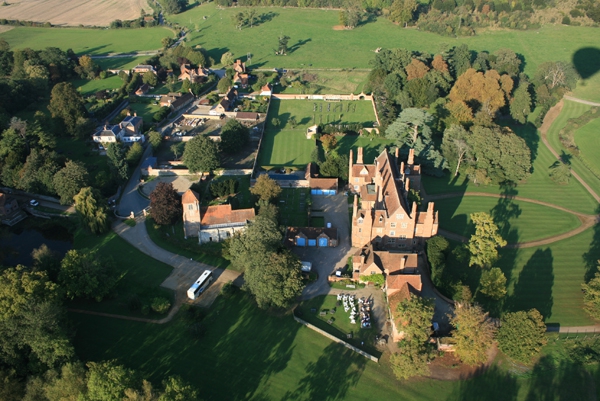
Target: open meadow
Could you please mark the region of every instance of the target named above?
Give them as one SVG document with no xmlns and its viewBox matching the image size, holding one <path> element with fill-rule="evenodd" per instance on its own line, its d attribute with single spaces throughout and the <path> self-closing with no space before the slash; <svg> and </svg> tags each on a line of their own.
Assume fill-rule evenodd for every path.
<svg viewBox="0 0 600 401">
<path fill-rule="evenodd" d="M 600 178 L 600 158 L 598 157 L 600 150 L 600 119 L 595 119 L 590 122 L 575 132 L 575 142 L 580 151 L 580 157 L 584 159 L 586 163 L 593 171 L 596 176 Z"/>
<path fill-rule="evenodd" d="M 156 50 L 161 48 L 161 38 L 173 36 L 173 32 L 167 29 L 159 27 L 153 28 L 125 29 L 113 29 L 49 28 L 17 27 L 6 32 L 0 33 L 0 37 L 5 39 L 12 48 L 29 48 L 37 50 L 49 47 L 58 47 L 64 50 L 71 49 L 78 55 L 101 55 L 111 53 L 124 53 L 142 51 Z"/>
<path fill-rule="evenodd" d="M 339 23 L 338 11 L 288 8 L 255 8 L 263 20 L 254 27 L 236 30 L 230 16 L 240 10 L 235 8 L 218 9 L 215 3 L 207 3 L 180 14 L 168 17 L 170 21 L 192 28 L 190 45 L 201 44 L 218 63 L 223 52 L 232 51 L 236 57 L 243 57 L 248 53 L 252 54 L 251 68 L 370 68 L 369 63 L 378 47 L 387 48 L 402 47 L 436 54 L 444 46 L 467 44 L 472 50 L 493 52 L 507 47 L 524 56 L 524 71 L 531 76 L 538 65 L 546 61 L 564 60 L 571 61 L 578 50 L 589 47 L 596 48 L 600 38 L 600 29 L 559 25 L 548 25 L 536 30 L 485 30 L 472 37 L 451 38 L 413 29 L 403 29 L 381 16 L 353 30 L 334 30 L 333 27 Z M 585 85 L 578 88 L 587 100 L 600 100 L 600 91 L 593 89 L 600 86 L 600 74 L 587 72 Z M 277 38 L 281 33 L 290 37 L 288 56 L 276 56 L 273 49 L 277 47 Z"/>
<path fill-rule="evenodd" d="M 130 20 L 139 18 L 141 11 L 152 12 L 147 0 L 27 0 L 11 0 L 0 8 L 0 18 L 23 20 L 38 22 L 49 22 L 54 25 L 73 26 L 83 25 L 92 26 L 108 26 L 110 22 L 118 19 L 123 20 Z"/>
</svg>

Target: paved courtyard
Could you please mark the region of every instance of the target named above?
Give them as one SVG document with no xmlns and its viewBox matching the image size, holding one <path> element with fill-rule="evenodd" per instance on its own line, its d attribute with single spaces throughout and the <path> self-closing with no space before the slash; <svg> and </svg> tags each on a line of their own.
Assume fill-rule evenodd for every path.
<svg viewBox="0 0 600 401">
<path fill-rule="evenodd" d="M 190 188 L 191 185 L 193 184 L 192 177 L 188 176 L 160 176 L 140 186 L 143 193 L 147 196 L 149 196 L 155 188 L 158 183 L 162 182 L 171 183 L 176 190 L 181 195 Z"/>
</svg>

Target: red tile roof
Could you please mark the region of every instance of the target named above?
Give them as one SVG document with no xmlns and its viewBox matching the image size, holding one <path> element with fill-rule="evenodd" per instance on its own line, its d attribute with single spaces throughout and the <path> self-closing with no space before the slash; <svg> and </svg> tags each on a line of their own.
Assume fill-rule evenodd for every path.
<svg viewBox="0 0 600 401">
<path fill-rule="evenodd" d="M 402 289 L 403 286 L 407 284 L 411 286 L 415 290 L 420 292 L 422 288 L 421 276 L 418 274 L 394 274 L 386 276 L 386 286 L 389 290 L 393 290 Z"/>
<path fill-rule="evenodd" d="M 232 209 L 230 204 L 223 205 L 211 206 L 202 209 L 201 214 L 202 214 L 201 225 L 206 226 L 221 224 L 239 223 L 243 223 L 249 220 L 253 220 L 255 216 L 254 208 L 233 210 Z"/>
<path fill-rule="evenodd" d="M 195 203 L 199 202 L 199 194 L 189 188 L 183 195 L 182 198 L 182 204 L 188 204 Z"/>
</svg>

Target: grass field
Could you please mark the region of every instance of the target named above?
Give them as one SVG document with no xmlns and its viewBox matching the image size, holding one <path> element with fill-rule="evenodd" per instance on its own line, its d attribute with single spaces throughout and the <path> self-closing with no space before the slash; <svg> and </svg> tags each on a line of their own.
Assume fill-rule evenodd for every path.
<svg viewBox="0 0 600 401">
<path fill-rule="evenodd" d="M 578 326 L 595 324 L 583 309 L 583 297 L 580 286 L 595 268 L 596 262 L 600 257 L 600 231 L 597 226 L 582 233 L 570 238 L 545 246 L 531 248 L 511 249 L 504 248 L 500 250 L 500 260 L 494 264 L 503 270 L 508 282 L 508 295 L 500 301 L 493 301 L 480 294 L 475 299 L 494 315 L 498 316 L 507 311 L 527 310 L 533 308 L 538 309 L 544 316 L 547 324 L 557 324 L 563 326 Z M 473 267 L 469 267 L 467 261 L 452 261 L 448 266 L 453 276 L 461 280 L 475 290 L 479 283 L 481 271 Z"/>
<path fill-rule="evenodd" d="M 120 88 L 123 84 L 123 80 L 118 76 L 115 75 L 104 79 L 87 80 L 79 79 L 74 81 L 73 84 L 77 89 L 83 96 L 91 95 L 101 90 L 111 90 Z"/>
<path fill-rule="evenodd" d="M 557 362 L 551 369 L 541 369 L 537 366 L 518 377 L 507 373 L 511 365 L 503 363 L 474 378 L 458 382 L 421 379 L 399 382 L 392 375 L 386 355 L 376 364 L 295 322 L 291 316 L 277 317 L 257 309 L 252 301 L 239 294 L 229 299 L 218 298 L 201 323 L 206 331 L 201 338 L 194 337 L 189 330 L 191 324 L 184 311 L 179 312 L 173 321 L 162 326 L 79 314 L 70 314 L 76 333 L 74 341 L 77 354 L 85 361 L 115 359 L 129 367 L 137 369 L 156 384 L 169 375 L 177 374 L 197 387 L 203 400 L 351 400 L 462 401 L 466 400 L 515 401 L 554 399 L 554 394 L 562 394 L 564 400 L 588 400 L 594 382 L 600 380 L 600 370 L 595 366 L 589 367 L 589 375 L 581 372 L 578 367 Z M 553 395 L 542 399 L 539 393 Z"/>
<path fill-rule="evenodd" d="M 109 171 L 107 158 L 99 155 L 98 152 L 91 150 L 96 147 L 76 138 L 58 137 L 57 142 L 56 151 L 65 156 L 66 158 L 84 163 L 86 166 L 90 177 L 94 177 L 99 171 Z"/>
<path fill-rule="evenodd" d="M 231 14 L 240 11 L 234 8 L 218 10 L 215 3 L 208 3 L 169 18 L 170 21 L 190 27 L 192 31 L 190 45 L 200 44 L 207 49 L 212 57 L 218 61 L 224 52 L 230 51 L 240 58 L 252 52 L 252 67 L 277 68 L 368 68 L 376 47 L 393 48 L 400 47 L 432 53 L 438 53 L 442 44 L 456 45 L 465 44 L 474 50 L 491 52 L 508 47 L 525 57 L 525 73 L 532 75 L 538 65 L 546 61 L 562 60 L 570 62 L 577 50 L 587 47 L 595 48 L 600 38 L 600 32 L 595 28 L 549 25 L 537 30 L 520 31 L 514 30 L 494 30 L 484 31 L 473 37 L 450 38 L 414 29 L 403 29 L 383 17 L 352 30 L 333 30 L 334 26 L 339 24 L 338 10 L 323 10 L 284 8 L 256 8 L 258 15 L 271 13 L 272 19 L 251 28 L 236 30 L 231 20 Z M 289 45 L 291 50 L 286 57 L 275 56 L 273 50 L 277 45 L 277 37 L 283 33 L 291 38 Z M 586 80 L 586 93 L 592 100 L 600 98 L 600 92 L 592 90 L 600 85 L 600 74 L 595 74 Z"/>
<path fill-rule="evenodd" d="M 369 71 L 364 69 L 360 70 L 351 69 L 333 70 L 311 70 L 310 69 L 294 71 L 304 77 L 304 73 L 316 76 L 315 80 L 311 82 L 305 93 L 318 94 L 347 94 L 351 93 L 360 94 L 367 82 Z M 297 94 L 301 93 L 301 88 L 275 86 L 276 93 L 293 94 Z"/>
<path fill-rule="evenodd" d="M 279 209 L 280 224 L 286 226 L 290 226 L 305 227 L 309 226 L 308 217 L 308 201 L 311 195 L 309 189 L 305 188 L 283 188 L 281 195 L 279 196 L 277 205 Z"/>
<path fill-rule="evenodd" d="M 509 201 L 484 197 L 455 197 L 457 198 L 443 199 L 435 202 L 435 208 L 439 211 L 440 228 L 468 237 L 474 233 L 474 227 L 472 227 L 469 215 L 476 212 L 486 212 L 491 214 L 498 225 L 502 236 L 510 243 L 531 241 L 563 233 L 574 229 L 580 225 L 579 219 L 575 216 L 558 210 L 527 202 Z"/>
<path fill-rule="evenodd" d="M 508 189 L 512 195 L 535 199 L 554 204 L 579 212 L 589 214 L 595 214 L 598 204 L 579 182 L 572 178 L 568 185 L 557 185 L 549 178 L 548 169 L 556 160 L 550 151 L 541 143 L 538 131 L 530 124 L 515 128 L 515 132 L 526 138 L 533 155 L 533 173 L 527 178 L 526 182 L 519 183 L 516 187 Z M 508 190 L 497 185 L 479 186 L 468 181 L 459 175 L 458 177 L 448 176 L 441 179 L 423 175 L 422 181 L 428 194 L 437 194 L 451 192 L 472 192 L 501 193 Z M 554 130 L 562 117 L 562 113 L 550 130 Z M 584 178 L 588 184 L 593 185 L 588 179 L 590 174 Z M 547 137 L 552 144 L 550 131 Z M 566 117 L 563 121 L 563 127 L 566 122 Z M 556 150 L 560 148 L 553 144 Z"/>
<path fill-rule="evenodd" d="M 154 259 L 139 251 L 113 232 L 100 236 L 91 235 L 80 231 L 75 235 L 74 248 L 79 250 L 84 249 L 97 250 L 99 255 L 110 257 L 114 260 L 120 278 L 115 291 L 116 295 L 101 302 L 77 300 L 69 303 L 69 307 L 84 309 L 107 313 L 136 316 L 142 316 L 141 310 L 131 310 L 130 305 L 131 298 L 136 298 L 143 304 L 149 304 L 154 297 L 162 296 L 172 300 L 173 294 L 167 290 L 158 287 L 172 271 L 171 267 Z M 160 317 L 152 313 L 149 317 Z"/>
<path fill-rule="evenodd" d="M 568 119 L 580 116 L 590 108 L 590 106 L 583 104 L 565 100 L 563 108 L 561 112 L 547 132 L 547 139 L 551 146 L 559 153 L 564 152 L 568 154 L 571 153 L 563 148 L 559 138 L 560 130 L 566 126 Z M 586 183 L 598 194 L 600 194 L 600 179 L 593 174 L 584 164 L 583 162 L 576 157 L 569 157 L 572 169 L 579 174 Z M 591 163 L 597 163 L 598 156 L 594 155 L 590 160 Z M 576 180 L 571 177 L 573 183 Z M 590 150 L 593 152 L 593 148 Z"/>
<path fill-rule="evenodd" d="M 100 66 L 103 70 L 110 69 L 130 69 L 134 67 L 139 64 L 143 64 L 150 56 L 140 56 L 138 57 L 122 57 L 106 58 L 102 58 L 94 59 L 94 62 Z"/>
<path fill-rule="evenodd" d="M 47 47 L 58 47 L 64 50 L 71 48 L 77 54 L 99 55 L 111 53 L 123 53 L 139 51 L 155 50 L 161 48 L 161 39 L 168 36 L 173 37 L 172 31 L 164 28 L 118 29 L 90 29 L 72 28 L 66 29 L 46 28 L 18 27 L 7 32 L 1 33 L 0 37 L 4 38 L 12 48 L 31 48 L 35 50 L 43 49 Z"/>
<path fill-rule="evenodd" d="M 119 1 L 118 6 L 114 3 L 101 0 L 82 1 L 78 0 L 17 0 L 5 4 L 0 11 L 0 18 L 26 20 L 40 22 L 49 22 L 55 25 L 65 25 L 76 26 L 80 24 L 106 26 L 116 19 L 129 20 L 139 18 L 141 10 L 151 11 L 146 0 L 129 0 Z"/>
<path fill-rule="evenodd" d="M 580 158 L 584 159 L 586 164 L 598 178 L 600 175 L 600 159 L 598 156 L 598 152 L 600 149 L 600 119 L 595 119 L 575 132 L 575 141 L 580 151 Z"/>
<path fill-rule="evenodd" d="M 338 103 L 321 101 L 305 100 L 284 100 L 272 99 L 267 120 L 267 126 L 263 138 L 258 162 L 263 166 L 291 166 L 302 167 L 311 161 L 310 157 L 315 145 L 315 141 L 306 139 L 306 130 L 310 125 L 323 123 L 362 124 L 366 127 L 372 127 L 375 117 L 371 102 L 364 101 L 342 102 Z M 298 123 L 295 129 L 290 128 L 289 120 L 293 115 Z M 281 123 L 278 127 L 272 126 L 272 118 L 278 118 Z M 347 154 L 346 149 L 339 149 L 340 154 Z M 330 105 L 330 112 L 326 110 Z M 334 112 L 336 105 L 338 111 Z M 349 151 L 350 145 L 346 145 Z"/>
<path fill-rule="evenodd" d="M 132 112 L 136 112 L 138 116 L 142 117 L 145 124 L 149 124 L 153 123 L 153 118 L 154 114 L 160 110 L 160 105 L 155 105 L 151 103 L 147 102 L 138 102 L 136 103 L 130 102 L 129 107 Z"/>
</svg>

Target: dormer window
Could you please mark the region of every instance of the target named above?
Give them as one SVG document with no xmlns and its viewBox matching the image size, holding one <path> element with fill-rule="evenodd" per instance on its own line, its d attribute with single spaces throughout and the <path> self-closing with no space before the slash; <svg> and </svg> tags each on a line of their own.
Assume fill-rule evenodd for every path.
<svg viewBox="0 0 600 401">
<path fill-rule="evenodd" d="M 361 224 L 363 223 L 364 219 L 361 217 L 358 218 L 358 223 Z"/>
<path fill-rule="evenodd" d="M 379 222 L 383 222 L 383 216 L 380 216 L 379 218 Z"/>
</svg>

